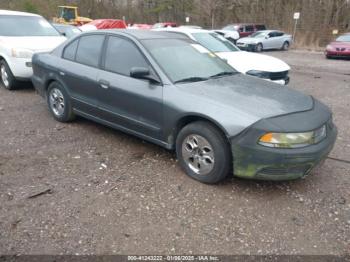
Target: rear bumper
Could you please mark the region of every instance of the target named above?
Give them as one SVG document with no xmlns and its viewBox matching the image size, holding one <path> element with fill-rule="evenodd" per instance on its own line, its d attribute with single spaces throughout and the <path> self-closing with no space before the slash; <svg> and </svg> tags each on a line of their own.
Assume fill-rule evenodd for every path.
<svg viewBox="0 0 350 262">
<path fill-rule="evenodd" d="M 327 129 L 327 136 L 324 140 L 317 144 L 308 146 L 303 148 L 285 149 L 271 148 L 260 145 L 257 142 L 260 136 L 266 132 L 260 129 L 251 128 L 237 137 L 231 139 L 231 145 L 233 157 L 233 165 L 234 175 L 238 177 L 250 179 L 280 181 L 298 179 L 306 176 L 318 165 L 326 158 L 333 148 L 337 135 L 337 128 L 333 125 L 331 117 L 326 123 Z"/>
</svg>

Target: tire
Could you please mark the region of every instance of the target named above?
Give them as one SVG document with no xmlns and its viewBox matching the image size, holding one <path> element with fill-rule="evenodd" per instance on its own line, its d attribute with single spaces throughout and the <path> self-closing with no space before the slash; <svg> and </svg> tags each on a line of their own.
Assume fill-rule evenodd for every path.
<svg viewBox="0 0 350 262">
<path fill-rule="evenodd" d="M 288 51 L 290 46 L 289 42 L 287 41 L 285 41 L 282 46 L 281 50 L 286 51 Z"/>
<path fill-rule="evenodd" d="M 56 120 L 60 122 L 67 122 L 72 121 L 75 117 L 75 116 L 72 109 L 70 98 L 68 94 L 61 84 L 57 82 L 54 82 L 49 85 L 47 92 L 47 101 L 49 109 L 51 113 Z"/>
<path fill-rule="evenodd" d="M 262 52 L 263 51 L 263 47 L 262 43 L 258 43 L 255 48 L 255 51 L 258 52 Z"/>
<path fill-rule="evenodd" d="M 225 179 L 231 170 L 232 162 L 232 156 L 228 142 L 222 133 L 213 125 L 207 122 L 199 121 L 190 124 L 184 127 L 177 136 L 176 145 L 176 149 L 177 157 L 181 166 L 188 176 L 203 183 L 212 184 L 217 183 Z"/>
<path fill-rule="evenodd" d="M 0 77 L 2 86 L 3 86 L 8 90 L 13 90 L 17 88 L 19 84 L 18 82 L 13 75 L 6 61 L 5 60 L 1 60 L 0 63 Z"/>
</svg>

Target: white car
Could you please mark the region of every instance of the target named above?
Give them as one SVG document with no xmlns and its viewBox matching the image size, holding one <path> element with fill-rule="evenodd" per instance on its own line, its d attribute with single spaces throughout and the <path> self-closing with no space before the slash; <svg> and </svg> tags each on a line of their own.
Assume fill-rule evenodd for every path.
<svg viewBox="0 0 350 262">
<path fill-rule="evenodd" d="M 242 38 L 237 41 L 237 45 L 240 49 L 249 51 L 253 51 L 260 52 L 264 50 L 275 49 L 288 50 L 293 41 L 292 36 L 280 31 L 274 30 L 262 30 L 255 33 L 247 37 Z"/>
<path fill-rule="evenodd" d="M 233 43 L 235 43 L 240 39 L 240 35 L 239 35 L 238 31 L 232 30 L 224 30 L 220 29 L 222 30 L 211 30 L 219 34 L 220 35 L 221 35 Z"/>
<path fill-rule="evenodd" d="M 222 36 L 214 32 L 206 30 L 173 28 L 167 28 L 165 29 L 155 29 L 158 31 L 162 31 L 171 32 L 184 35 L 197 42 L 211 52 L 215 53 L 216 55 L 225 60 L 234 68 L 238 71 L 244 74 L 257 77 L 283 85 L 287 85 L 289 82 L 289 72 L 291 68 L 286 63 L 279 59 L 270 56 L 242 51 L 228 40 Z"/>
<path fill-rule="evenodd" d="M 2 85 L 9 90 L 13 89 L 17 86 L 19 81 L 29 81 L 33 73 L 31 65 L 31 60 L 34 53 L 39 52 L 47 52 L 52 50 L 66 40 L 49 22 L 42 17 L 38 15 L 28 13 L 11 11 L 4 10 L 0 10 L 0 76 Z"/>
</svg>

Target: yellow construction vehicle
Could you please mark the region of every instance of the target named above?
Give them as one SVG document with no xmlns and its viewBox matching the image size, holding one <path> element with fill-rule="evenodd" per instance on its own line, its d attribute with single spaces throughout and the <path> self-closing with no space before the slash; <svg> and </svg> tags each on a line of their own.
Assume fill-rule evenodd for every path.
<svg viewBox="0 0 350 262">
<path fill-rule="evenodd" d="M 53 20 L 54 23 L 67 24 L 78 26 L 88 23 L 92 21 L 92 19 L 78 16 L 78 7 L 72 6 L 59 6 L 58 9 L 58 17 L 54 17 Z"/>
</svg>

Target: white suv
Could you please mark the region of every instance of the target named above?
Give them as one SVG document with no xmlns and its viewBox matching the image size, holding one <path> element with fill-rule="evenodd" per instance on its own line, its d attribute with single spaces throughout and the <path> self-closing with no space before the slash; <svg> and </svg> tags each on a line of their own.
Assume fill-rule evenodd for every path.
<svg viewBox="0 0 350 262">
<path fill-rule="evenodd" d="M 15 88 L 19 81 L 29 81 L 32 75 L 31 61 L 32 57 L 35 52 L 49 52 L 66 40 L 49 22 L 42 17 L 38 15 L 27 13 L 3 10 L 0 10 L 0 77 L 2 85 L 6 88 L 10 90 Z"/>
</svg>

